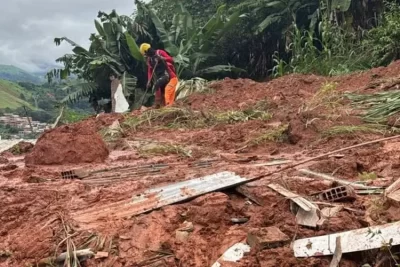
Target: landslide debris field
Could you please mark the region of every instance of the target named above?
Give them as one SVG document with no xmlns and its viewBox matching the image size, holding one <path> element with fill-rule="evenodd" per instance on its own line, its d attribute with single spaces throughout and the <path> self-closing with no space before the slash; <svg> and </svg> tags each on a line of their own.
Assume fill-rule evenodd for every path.
<svg viewBox="0 0 400 267">
<path fill-rule="evenodd" d="M 242 242 L 251 246 L 236 262 L 219 260 L 220 266 L 329 266 L 333 256 L 296 257 L 292 245 L 295 240 L 319 236 L 394 222 L 400 219 L 400 208 L 381 192 L 396 181 L 400 173 L 400 138 L 359 147 L 314 160 L 293 168 L 287 166 L 339 149 L 397 134 L 396 113 L 385 117 L 370 112 L 376 105 L 387 100 L 383 95 L 380 101 L 361 101 L 359 96 L 393 92 L 399 84 L 400 61 L 389 66 L 347 76 L 329 78 L 310 75 L 289 75 L 263 84 L 248 80 L 224 80 L 211 83 L 209 91 L 192 95 L 171 108 L 140 110 L 127 115 L 101 115 L 76 124 L 62 126 L 47 132 L 40 137 L 33 148 L 24 144 L 2 153 L 0 184 L 0 266 L 57 266 L 56 260 L 63 266 L 127 266 L 212 266 L 231 246 Z M 343 254 L 339 266 L 395 266 L 396 250 L 388 239 L 385 248 Z M 317 204 L 319 222 L 300 223 L 296 198 L 286 196 L 271 188 L 272 183 Z M 358 186 L 349 186 L 348 198 L 329 195 L 334 199 L 321 199 L 319 193 L 340 185 L 319 178 L 323 173 L 368 188 L 360 191 Z M 339 207 L 333 216 L 323 217 L 318 211 L 330 206 Z M 263 176 L 264 178 L 238 186 L 231 186 L 230 182 Z M 264 231 L 269 231 L 269 244 L 253 242 Z M 206 176 L 193 188 L 193 183 L 177 183 Z M 161 191 L 148 190 L 164 187 Z M 395 242 L 398 234 L 393 232 Z M 317 174 L 311 176 L 307 170 Z"/>
</svg>

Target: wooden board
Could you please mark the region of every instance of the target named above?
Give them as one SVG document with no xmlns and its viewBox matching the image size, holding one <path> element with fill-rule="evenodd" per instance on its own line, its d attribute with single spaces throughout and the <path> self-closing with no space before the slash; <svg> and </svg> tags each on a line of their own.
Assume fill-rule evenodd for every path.
<svg viewBox="0 0 400 267">
<path fill-rule="evenodd" d="M 314 208 L 316 208 L 314 204 L 313 204 L 304 198 L 292 192 L 277 184 L 269 184 L 268 187 L 269 187 L 280 194 L 288 198 L 294 202 L 302 209 L 305 211 L 310 211 Z"/>
<path fill-rule="evenodd" d="M 400 245 L 400 222 L 394 222 L 396 223 L 387 224 L 379 226 L 375 226 L 367 228 L 363 228 L 355 230 L 323 236 L 307 238 L 296 240 L 293 245 L 294 253 L 296 257 L 309 257 L 333 255 L 336 248 L 336 240 L 339 235 L 340 237 L 342 254 L 347 253 L 381 248 L 385 243 L 389 243 L 391 240 L 391 245 Z"/>
</svg>

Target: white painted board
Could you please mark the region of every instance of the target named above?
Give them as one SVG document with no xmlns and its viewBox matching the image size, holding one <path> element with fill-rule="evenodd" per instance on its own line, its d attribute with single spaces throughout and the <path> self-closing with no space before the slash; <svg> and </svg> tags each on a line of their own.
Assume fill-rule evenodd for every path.
<svg viewBox="0 0 400 267">
<path fill-rule="evenodd" d="M 223 262 L 236 262 L 243 258 L 244 254 L 250 252 L 251 248 L 250 246 L 244 243 L 237 243 L 231 247 L 226 251 L 224 253 L 212 266 L 213 267 L 221 267 Z"/>
<path fill-rule="evenodd" d="M 336 237 L 341 236 L 342 253 L 348 253 L 368 250 L 380 248 L 386 243 L 387 245 L 390 241 L 392 245 L 400 245 L 400 222 L 396 222 L 394 223 L 359 229 L 345 232 L 322 236 L 296 240 L 293 245 L 294 253 L 296 257 L 309 257 L 333 255 L 336 248 Z"/>
</svg>

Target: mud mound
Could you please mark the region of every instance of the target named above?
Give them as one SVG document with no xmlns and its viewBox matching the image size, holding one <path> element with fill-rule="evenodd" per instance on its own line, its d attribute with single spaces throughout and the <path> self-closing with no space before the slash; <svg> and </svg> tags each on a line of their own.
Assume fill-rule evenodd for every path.
<svg viewBox="0 0 400 267">
<path fill-rule="evenodd" d="M 82 127 L 82 123 L 64 126 L 47 132 L 40 137 L 31 153 L 25 157 L 25 163 L 28 165 L 44 165 L 63 164 L 84 163 L 103 162 L 108 157 L 109 153 L 106 145 L 100 136 L 95 130 L 94 122 L 88 121 L 91 124 L 86 123 L 86 127 Z"/>
</svg>

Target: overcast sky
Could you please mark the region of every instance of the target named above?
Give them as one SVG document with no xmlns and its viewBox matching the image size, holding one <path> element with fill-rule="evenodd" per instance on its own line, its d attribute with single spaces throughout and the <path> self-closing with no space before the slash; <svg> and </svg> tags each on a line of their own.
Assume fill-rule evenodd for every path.
<svg viewBox="0 0 400 267">
<path fill-rule="evenodd" d="M 14 65 L 30 72 L 36 72 L 43 71 L 55 64 L 54 60 L 72 49 L 66 42 L 58 47 L 53 43 L 53 38 L 66 36 L 84 47 L 88 47 L 89 42 L 88 40 L 90 33 L 95 32 L 94 20 L 97 16 L 99 10 L 109 13 L 112 9 L 116 9 L 119 14 L 129 15 L 133 13 L 134 7 L 134 0 L 119 0 L 115 1 L 109 0 L 8 0 L 5 8 L 0 17 L 0 64 Z"/>
</svg>

